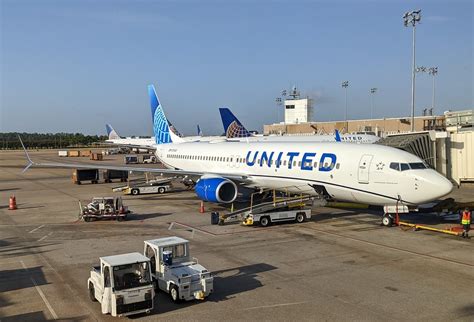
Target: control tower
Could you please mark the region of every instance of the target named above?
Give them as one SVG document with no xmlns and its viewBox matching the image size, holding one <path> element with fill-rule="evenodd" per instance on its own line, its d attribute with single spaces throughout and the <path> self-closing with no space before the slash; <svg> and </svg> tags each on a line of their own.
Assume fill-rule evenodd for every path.
<svg viewBox="0 0 474 322">
<path fill-rule="evenodd" d="M 313 117 L 313 112 L 312 99 L 308 98 L 300 98 L 300 94 L 295 85 L 289 93 L 289 98 L 284 101 L 285 115 L 285 123 L 289 124 L 302 123 L 306 123 L 312 121 Z"/>
</svg>

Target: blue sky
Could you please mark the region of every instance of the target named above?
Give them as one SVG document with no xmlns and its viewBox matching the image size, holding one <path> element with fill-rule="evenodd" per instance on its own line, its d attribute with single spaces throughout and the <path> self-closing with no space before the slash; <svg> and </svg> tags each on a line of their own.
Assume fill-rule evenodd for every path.
<svg viewBox="0 0 474 322">
<path fill-rule="evenodd" d="M 205 134 L 221 134 L 222 128 L 217 107 L 228 106 L 251 129 L 262 130 L 262 124 L 276 122 L 278 114 L 275 99 L 282 90 L 297 85 L 303 93 L 315 99 L 315 120 L 341 120 L 344 115 L 344 97 L 340 81 L 349 80 L 348 98 L 349 118 L 367 118 L 370 114 L 369 88 L 377 87 L 374 116 L 402 116 L 410 114 L 411 29 L 403 27 L 402 16 L 405 11 L 422 8 L 422 22 L 417 28 L 417 65 L 438 66 L 436 112 L 473 108 L 473 2 L 469 0 L 436 1 L 186 1 L 116 0 L 112 1 L 70 0 L 1 0 L 1 54 L 0 131 L 77 132 L 104 134 L 106 122 L 110 122 L 121 135 L 150 135 L 152 127 L 146 85 L 151 83 L 155 85 L 168 118 L 185 134 L 195 134 L 196 124 L 200 124 Z M 432 82 L 430 76 L 420 74 L 417 78 L 416 113 L 431 105 Z"/>
</svg>

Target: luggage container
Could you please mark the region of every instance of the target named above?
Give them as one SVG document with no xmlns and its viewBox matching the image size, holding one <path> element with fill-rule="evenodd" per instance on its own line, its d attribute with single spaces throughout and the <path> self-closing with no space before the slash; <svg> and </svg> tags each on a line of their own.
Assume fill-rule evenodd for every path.
<svg viewBox="0 0 474 322">
<path fill-rule="evenodd" d="M 80 155 L 80 151 L 78 150 L 69 150 L 68 153 L 68 157 L 79 157 Z"/>
<path fill-rule="evenodd" d="M 98 161 L 102 161 L 103 159 L 103 155 L 102 153 L 98 153 L 94 152 L 95 153 L 91 153 L 90 159 L 93 160 Z"/>
<path fill-rule="evenodd" d="M 99 170 L 97 169 L 74 169 L 73 173 L 72 174 L 72 180 L 74 184 L 80 184 L 84 181 L 91 181 L 91 183 L 96 184 L 98 183 L 99 177 Z"/>
<path fill-rule="evenodd" d="M 124 157 L 124 160 L 125 164 L 135 164 L 139 163 L 139 161 L 138 156 L 134 155 L 128 155 Z"/>
<path fill-rule="evenodd" d="M 120 179 L 121 182 L 126 182 L 128 178 L 128 171 L 116 170 L 104 170 L 103 174 L 104 180 L 107 184 L 108 183 L 112 182 L 113 179 Z"/>
<path fill-rule="evenodd" d="M 58 151 L 58 156 L 61 157 L 67 157 L 68 155 L 68 151 L 66 150 L 61 150 L 63 151 Z"/>
<path fill-rule="evenodd" d="M 80 152 L 80 156 L 83 157 L 90 157 L 91 155 L 91 151 L 89 150 L 81 150 Z"/>
</svg>

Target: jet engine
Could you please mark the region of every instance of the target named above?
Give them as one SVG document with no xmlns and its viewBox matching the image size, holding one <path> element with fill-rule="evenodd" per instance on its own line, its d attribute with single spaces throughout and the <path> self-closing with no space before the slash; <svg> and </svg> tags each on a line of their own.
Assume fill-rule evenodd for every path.
<svg viewBox="0 0 474 322">
<path fill-rule="evenodd" d="M 195 193 L 201 200 L 218 203 L 230 203 L 234 201 L 237 197 L 238 191 L 237 185 L 232 181 L 225 178 L 219 177 L 202 177 L 196 182 L 195 189 Z"/>
</svg>

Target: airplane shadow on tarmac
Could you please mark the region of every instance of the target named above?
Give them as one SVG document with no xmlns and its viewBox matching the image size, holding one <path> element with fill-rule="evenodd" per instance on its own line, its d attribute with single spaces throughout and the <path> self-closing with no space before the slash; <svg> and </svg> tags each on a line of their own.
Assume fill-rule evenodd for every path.
<svg viewBox="0 0 474 322">
<path fill-rule="evenodd" d="M 33 321 L 31 322 L 44 321 L 51 321 L 53 320 L 47 318 L 43 311 L 35 311 L 37 312 L 32 312 L 4 317 L 2 317 L 1 321 L 4 322 L 26 322 Z M 90 317 L 86 316 L 78 316 L 80 317 L 76 317 L 62 318 L 54 319 L 54 321 L 63 321 L 74 322 L 85 321 L 90 320 Z"/>
<path fill-rule="evenodd" d="M 135 213 L 127 217 L 127 221 L 138 221 L 150 219 L 155 218 L 163 217 L 168 216 L 173 214 L 171 213 L 157 213 L 139 214 L 135 214 Z"/>
<path fill-rule="evenodd" d="M 30 255 L 33 251 L 36 254 L 47 252 L 39 249 L 46 246 L 56 245 L 56 243 L 44 243 L 32 245 L 25 245 L 21 242 L 12 242 L 5 240 L 0 240 L 0 259 L 7 258 L 14 258 L 26 255 Z"/>
<path fill-rule="evenodd" d="M 250 291 L 263 286 L 263 285 L 257 278 L 259 273 L 261 273 L 277 269 L 277 267 L 264 263 L 258 263 L 260 264 L 255 264 L 232 268 L 213 272 L 214 282 L 214 292 L 205 300 L 211 302 L 221 302 L 233 298 L 234 295 L 245 292 Z M 153 314 L 160 314 L 177 310 L 187 307 L 200 304 L 200 301 L 195 300 L 176 303 L 173 302 L 168 294 L 162 291 L 158 291 L 155 300 Z M 129 318 L 139 318 L 146 315 L 136 315 Z"/>
<path fill-rule="evenodd" d="M 27 269 L 21 268 L 6 270 L 0 270 L 0 293 L 22 289 L 27 288 L 35 287 L 35 282 L 37 286 L 49 284 L 46 280 L 41 266 L 37 266 L 35 267 L 31 267 Z"/>
</svg>

